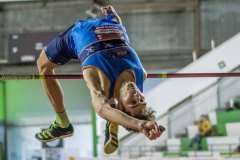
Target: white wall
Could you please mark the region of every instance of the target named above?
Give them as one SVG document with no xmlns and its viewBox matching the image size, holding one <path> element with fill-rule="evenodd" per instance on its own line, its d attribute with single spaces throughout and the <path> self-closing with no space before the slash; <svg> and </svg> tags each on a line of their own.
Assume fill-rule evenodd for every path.
<svg viewBox="0 0 240 160">
<path fill-rule="evenodd" d="M 146 94 L 146 97 L 148 101 L 149 106 L 152 106 L 156 110 L 158 115 L 161 115 L 174 105 L 176 104 L 188 96 L 197 93 L 197 92 L 215 82 L 218 78 L 180 78 L 178 79 L 169 79 L 158 85 L 151 91 Z M 218 47 L 212 51 L 200 58 L 195 62 L 190 64 L 178 72 L 181 73 L 185 73 L 218 72 L 228 72 L 232 70 L 240 65 L 240 52 L 239 54 L 240 46 L 240 33 L 235 36 Z M 226 67 L 222 69 L 219 68 L 218 63 L 224 61 Z"/>
</svg>

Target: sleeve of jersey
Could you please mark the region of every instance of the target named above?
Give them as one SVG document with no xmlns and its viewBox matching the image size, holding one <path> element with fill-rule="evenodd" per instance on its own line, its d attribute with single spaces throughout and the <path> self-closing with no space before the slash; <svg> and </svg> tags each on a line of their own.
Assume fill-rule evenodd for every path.
<svg viewBox="0 0 240 160">
<path fill-rule="evenodd" d="M 75 23 L 75 27 L 77 27 L 81 28 L 83 20 L 78 20 L 76 21 L 75 21 L 74 25 Z"/>
</svg>

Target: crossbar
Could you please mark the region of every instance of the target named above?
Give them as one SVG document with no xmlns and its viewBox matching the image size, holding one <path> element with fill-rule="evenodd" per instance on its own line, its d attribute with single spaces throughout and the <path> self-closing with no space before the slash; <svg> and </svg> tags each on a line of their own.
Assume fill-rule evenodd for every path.
<svg viewBox="0 0 240 160">
<path fill-rule="evenodd" d="M 0 80 L 27 80 L 46 79 L 83 79 L 83 75 L 81 74 L 64 74 L 46 75 L 38 75 L 32 74 L 26 75 L 14 74 L 4 74 L 0 75 Z M 148 74 L 148 78 L 200 78 L 217 77 L 240 77 L 240 73 L 162 73 L 158 74 Z"/>
</svg>

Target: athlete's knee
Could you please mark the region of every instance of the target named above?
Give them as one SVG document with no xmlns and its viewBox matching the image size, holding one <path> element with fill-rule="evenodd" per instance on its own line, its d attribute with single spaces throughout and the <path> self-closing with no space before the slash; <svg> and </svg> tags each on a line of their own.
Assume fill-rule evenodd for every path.
<svg viewBox="0 0 240 160">
<path fill-rule="evenodd" d="M 53 68 L 45 64 L 42 64 L 41 61 L 37 61 L 37 66 L 39 73 L 44 75 L 45 74 L 52 74 L 53 72 Z"/>
<path fill-rule="evenodd" d="M 44 50 L 43 50 L 40 55 L 38 59 L 37 60 L 37 67 L 40 74 L 49 74 L 53 73 L 53 69 L 54 69 L 51 65 L 51 64 L 46 62 L 46 59 L 44 55 L 42 54 L 45 54 Z"/>
</svg>

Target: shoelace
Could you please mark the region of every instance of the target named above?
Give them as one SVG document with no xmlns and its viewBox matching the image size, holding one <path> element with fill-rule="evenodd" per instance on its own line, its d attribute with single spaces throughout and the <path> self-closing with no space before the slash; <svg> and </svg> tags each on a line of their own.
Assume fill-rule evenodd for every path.
<svg viewBox="0 0 240 160">
<path fill-rule="evenodd" d="M 52 130 L 57 127 L 57 123 L 55 122 L 53 122 L 49 127 L 49 128 L 47 129 Z"/>
<path fill-rule="evenodd" d="M 50 133 L 50 131 L 51 131 L 57 127 L 57 126 L 56 122 L 53 122 L 49 127 L 48 129 L 42 131 L 42 134 L 49 135 L 46 133 Z"/>
</svg>

